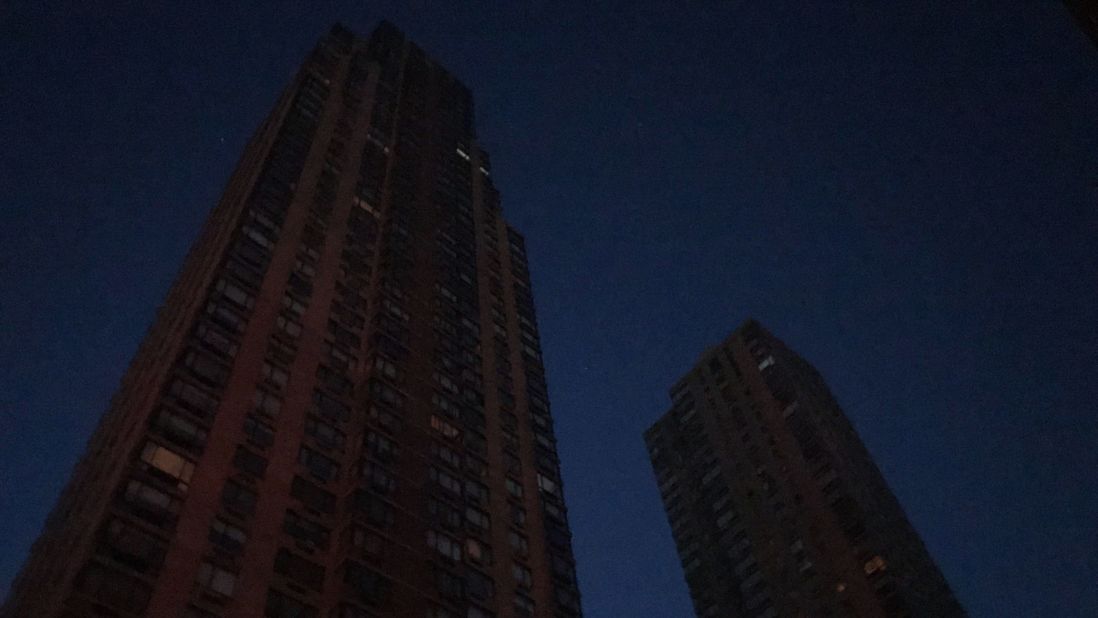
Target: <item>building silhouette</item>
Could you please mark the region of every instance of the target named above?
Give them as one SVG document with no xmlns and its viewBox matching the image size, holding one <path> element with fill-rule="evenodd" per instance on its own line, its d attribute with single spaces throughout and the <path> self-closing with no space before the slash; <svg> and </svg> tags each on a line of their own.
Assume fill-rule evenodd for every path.
<svg viewBox="0 0 1098 618">
<path fill-rule="evenodd" d="M 1094 0 L 1064 0 L 1065 6 L 1078 22 L 1080 27 L 1096 46 L 1098 46 L 1098 3 Z"/>
<path fill-rule="evenodd" d="M 705 352 L 695 367 L 671 389 L 672 407 L 644 435 L 697 615 L 701 617 L 734 617 L 921 616 L 938 618 L 965 616 L 964 612 L 866 450 L 817 371 L 757 323 L 749 320 L 725 341 Z"/>
<path fill-rule="evenodd" d="M 323 37 L 254 135 L 50 516 L 0 613 L 12 617 L 401 617 L 581 616 L 523 238 L 503 220 L 488 157 L 475 140 L 472 97 L 468 89 L 385 22 L 364 40 L 338 25 Z"/>
</svg>

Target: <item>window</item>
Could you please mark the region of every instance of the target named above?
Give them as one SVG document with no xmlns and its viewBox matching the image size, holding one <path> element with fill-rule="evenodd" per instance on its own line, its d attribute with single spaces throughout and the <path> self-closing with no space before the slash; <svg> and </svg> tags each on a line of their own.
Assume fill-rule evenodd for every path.
<svg viewBox="0 0 1098 618">
<path fill-rule="evenodd" d="M 473 598 L 485 600 L 492 598 L 494 594 L 494 583 L 491 578 L 475 570 L 470 569 L 467 574 L 465 583 L 468 594 Z"/>
<path fill-rule="evenodd" d="M 246 291 L 237 285 L 225 279 L 219 279 L 216 285 L 216 289 L 223 297 L 245 309 L 251 309 L 254 304 L 254 298 Z"/>
<path fill-rule="evenodd" d="M 488 566 L 492 564 L 492 556 L 490 547 L 476 539 L 472 538 L 467 538 L 465 542 L 465 552 L 468 559 L 471 563 L 483 566 Z"/>
<path fill-rule="evenodd" d="M 455 468 L 461 468 L 461 457 L 457 452 L 445 446 L 436 443 L 432 443 L 432 450 L 436 457 L 446 463 Z"/>
<path fill-rule="evenodd" d="M 196 582 L 201 586 L 209 593 L 222 597 L 227 597 L 231 596 L 235 586 L 236 576 L 235 574 L 209 562 L 203 562 L 200 566 Z"/>
<path fill-rule="evenodd" d="M 473 528 L 479 531 L 487 531 L 490 526 L 490 519 L 487 513 L 471 506 L 466 506 L 466 520 L 470 525 Z"/>
<path fill-rule="evenodd" d="M 389 493 L 395 490 L 396 486 L 396 480 L 394 476 L 380 464 L 369 460 L 364 460 L 360 466 L 360 476 L 368 483 L 369 487 L 382 493 Z"/>
<path fill-rule="evenodd" d="M 450 537 L 432 530 L 427 530 L 427 543 L 429 547 L 435 550 L 444 557 L 452 561 L 460 561 L 462 558 L 462 549 L 460 544 Z"/>
<path fill-rule="evenodd" d="M 218 614 L 202 609 L 194 605 L 188 605 L 184 610 L 180 618 L 219 618 Z"/>
<path fill-rule="evenodd" d="M 280 314 L 277 319 L 276 323 L 279 330 L 290 338 L 295 339 L 302 333 L 302 327 L 301 323 L 296 321 L 289 317 Z"/>
<path fill-rule="evenodd" d="M 511 504 L 511 518 L 512 524 L 522 528 L 526 522 L 526 510 L 520 506 L 515 504 Z"/>
<path fill-rule="evenodd" d="M 151 589 L 136 577 L 111 567 L 92 562 L 77 576 L 76 585 L 77 589 L 101 602 L 135 614 L 143 613 L 151 594 Z"/>
<path fill-rule="evenodd" d="M 478 503 L 487 503 L 489 496 L 489 491 L 487 487 L 481 483 L 474 481 L 470 479 L 466 479 L 465 484 L 465 492 L 467 497 L 471 502 Z"/>
<path fill-rule="evenodd" d="M 203 418 L 209 418 L 216 410 L 219 402 L 217 398 L 194 385 L 177 379 L 171 385 L 168 391 L 179 404 Z"/>
<path fill-rule="evenodd" d="M 164 437 L 185 448 L 199 450 L 205 445 L 207 437 L 207 431 L 190 420 L 180 415 L 162 409 L 157 415 L 154 421 L 154 425 Z"/>
<path fill-rule="evenodd" d="M 267 460 L 263 457 L 251 451 L 243 446 L 238 446 L 235 453 L 233 461 L 236 468 L 255 477 L 260 478 L 264 476 L 267 465 Z"/>
<path fill-rule="evenodd" d="M 277 417 L 281 408 L 281 400 L 279 396 L 275 394 L 262 389 L 257 389 L 254 400 L 254 403 L 256 412 L 269 417 Z"/>
<path fill-rule="evenodd" d="M 366 441 L 367 451 L 374 456 L 381 460 L 386 461 L 392 459 L 396 454 L 398 450 L 394 443 L 386 437 L 373 431 L 367 433 Z"/>
<path fill-rule="evenodd" d="M 268 594 L 264 612 L 264 618 L 316 618 L 318 612 L 314 607 L 310 606 L 275 589 L 270 589 Z"/>
<path fill-rule="evenodd" d="M 330 532 L 327 528 L 300 515 L 293 511 L 287 511 L 285 517 L 283 525 L 283 531 L 302 542 L 320 548 L 326 548 L 329 542 Z"/>
<path fill-rule="evenodd" d="M 255 492 L 234 481 L 226 481 L 221 498 L 222 505 L 231 511 L 247 515 L 253 513 L 257 499 Z"/>
<path fill-rule="evenodd" d="M 269 341 L 267 353 L 268 358 L 284 365 L 289 366 L 292 362 L 296 352 L 296 348 L 293 344 L 279 338 L 271 337 Z"/>
<path fill-rule="evenodd" d="M 219 361 L 212 357 L 194 350 L 188 350 L 183 357 L 183 363 L 199 381 L 211 386 L 218 387 L 222 385 L 228 377 L 229 369 Z"/>
<path fill-rule="evenodd" d="M 436 415 L 431 415 L 431 425 L 433 429 L 448 439 L 452 439 L 460 437 L 461 431 L 457 428 L 442 418 Z"/>
<path fill-rule="evenodd" d="M 165 550 L 163 542 L 159 539 L 120 519 L 113 519 L 105 530 L 101 551 L 116 561 L 126 565 L 141 573 L 148 573 L 157 570 L 163 561 Z"/>
<path fill-rule="evenodd" d="M 464 437 L 464 445 L 469 452 L 484 456 L 487 450 L 485 439 L 483 436 L 473 431 L 466 431 Z"/>
<path fill-rule="evenodd" d="M 394 414 L 384 409 L 374 406 L 370 406 L 368 414 L 369 419 L 388 432 L 396 432 L 401 428 L 402 424 L 401 420 Z"/>
<path fill-rule="evenodd" d="M 269 425 L 261 421 L 256 417 L 252 415 L 248 415 L 245 420 L 244 425 L 244 432 L 249 442 L 257 447 L 265 449 L 273 443 L 274 429 Z"/>
<path fill-rule="evenodd" d="M 518 555 L 526 555 L 528 552 L 528 542 L 525 536 L 513 531 L 510 531 L 509 538 L 510 545 L 513 551 Z"/>
<path fill-rule="evenodd" d="M 238 349 L 237 343 L 232 339 L 206 322 L 200 322 L 195 331 L 196 338 L 204 344 L 207 349 L 224 357 L 234 357 Z"/>
<path fill-rule="evenodd" d="M 179 489 L 185 490 L 194 470 L 194 464 L 180 455 L 149 440 L 142 449 L 141 460 L 148 465 L 148 469 L 155 474 L 167 480 L 175 481 Z"/>
<path fill-rule="evenodd" d="M 521 474 L 522 470 L 521 460 L 517 456 L 510 452 L 504 451 L 503 456 L 504 464 L 507 472 L 515 474 Z"/>
<path fill-rule="evenodd" d="M 701 485 L 707 485 L 719 476 L 720 476 L 721 471 L 718 463 L 701 478 Z"/>
<path fill-rule="evenodd" d="M 462 484 L 459 479 L 433 466 L 430 470 L 430 479 L 445 490 L 458 496 L 462 496 Z"/>
<path fill-rule="evenodd" d="M 388 579 L 368 567 L 352 562 L 348 562 L 345 567 L 344 583 L 348 585 L 357 595 L 359 599 L 368 604 L 377 605 L 384 603 L 388 598 L 391 585 Z"/>
<path fill-rule="evenodd" d="M 321 391 L 317 390 L 313 392 L 313 400 L 314 410 L 321 416 L 332 420 L 341 421 L 346 420 L 349 416 L 349 410 L 348 406 L 337 399 Z"/>
<path fill-rule="evenodd" d="M 459 577 L 443 570 L 438 570 L 435 575 L 436 579 L 436 586 L 440 594 L 444 597 L 460 600 L 464 597 L 464 581 Z"/>
<path fill-rule="evenodd" d="M 879 555 L 874 557 L 865 563 L 864 570 L 867 575 L 871 575 L 875 573 L 886 569 L 886 561 Z"/>
<path fill-rule="evenodd" d="M 208 538 L 213 543 L 221 548 L 234 553 L 239 551 L 243 546 L 247 539 L 246 533 L 240 528 L 228 523 L 221 519 L 215 519 L 210 529 Z"/>
<path fill-rule="evenodd" d="M 269 362 L 265 362 L 263 366 L 263 377 L 266 383 L 274 387 L 278 390 L 282 390 L 286 387 L 288 380 L 288 373 L 283 369 Z"/>
<path fill-rule="evenodd" d="M 538 472 L 537 478 L 539 489 L 543 492 L 550 494 L 554 496 L 559 496 L 558 490 L 558 486 L 555 481 Z"/>
<path fill-rule="evenodd" d="M 356 490 L 353 495 L 351 507 L 355 512 L 365 514 L 367 521 L 379 528 L 385 528 L 393 525 L 395 517 L 393 507 L 379 496 L 364 490 Z"/>
<path fill-rule="evenodd" d="M 381 552 L 382 542 L 382 537 L 362 527 L 355 527 L 352 532 L 352 546 L 361 550 L 367 555 L 376 556 Z"/>
<path fill-rule="evenodd" d="M 299 500 L 308 508 L 321 513 L 331 513 L 334 511 L 336 499 L 334 494 L 326 491 L 320 487 L 300 477 L 295 476 L 291 488 L 291 495 Z"/>
<path fill-rule="evenodd" d="M 428 496 L 428 510 L 432 521 L 452 530 L 460 527 L 462 519 L 461 512 L 444 501 Z"/>
<path fill-rule="evenodd" d="M 315 450 L 306 447 L 302 447 L 299 452 L 299 463 L 307 467 L 313 476 L 326 482 L 329 482 L 336 479 L 339 474 L 339 464 L 334 460 L 326 456 Z"/>
<path fill-rule="evenodd" d="M 392 379 L 396 379 L 398 377 L 399 373 L 398 367 L 391 361 L 379 355 L 375 360 L 375 367 L 378 371 L 381 374 Z"/>
<path fill-rule="evenodd" d="M 535 605 L 533 600 L 526 596 L 518 593 L 514 598 L 514 608 L 517 615 L 522 616 L 532 616 L 534 613 Z"/>
<path fill-rule="evenodd" d="M 313 417 L 306 418 L 306 434 L 314 438 L 318 444 L 324 448 L 333 449 L 342 449 L 345 441 L 345 435 L 334 426 L 319 420 Z"/>
<path fill-rule="evenodd" d="M 512 563 L 512 573 L 515 583 L 522 588 L 529 588 L 532 584 L 532 574 L 530 569 L 519 563 Z"/>
<path fill-rule="evenodd" d="M 509 477 L 507 477 L 505 481 L 506 488 L 508 492 L 512 497 L 520 499 L 523 497 L 523 489 L 519 482 Z"/>
<path fill-rule="evenodd" d="M 282 307 L 291 315 L 295 318 L 300 319 L 305 312 L 307 307 L 305 303 L 288 292 L 283 296 L 282 303 Z"/>
<path fill-rule="evenodd" d="M 296 582 L 300 583 L 316 591 L 320 591 L 323 586 L 325 571 L 324 567 L 314 563 L 282 547 L 278 552 L 275 559 L 274 572 L 291 578 Z"/>
</svg>

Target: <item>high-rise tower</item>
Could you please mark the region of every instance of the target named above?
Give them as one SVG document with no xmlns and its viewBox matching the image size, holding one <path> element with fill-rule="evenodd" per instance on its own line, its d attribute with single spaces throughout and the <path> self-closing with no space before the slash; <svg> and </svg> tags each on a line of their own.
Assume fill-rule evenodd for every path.
<svg viewBox="0 0 1098 618">
<path fill-rule="evenodd" d="M 311 617 L 407 616 L 411 617 L 580 616 L 579 600 L 523 241 L 502 217 L 488 157 L 475 141 L 472 97 L 467 89 L 389 24 L 381 24 L 367 41 L 338 26 L 323 38 L 252 139 L 222 198 L 206 224 L 11 591 L 4 616 Z"/>
<path fill-rule="evenodd" d="M 915 616 L 946 618 L 966 615 L 818 372 L 756 322 L 750 320 L 724 342 L 706 352 L 694 368 L 671 389 L 672 408 L 644 435 L 698 617 L 740 617 Z"/>
</svg>

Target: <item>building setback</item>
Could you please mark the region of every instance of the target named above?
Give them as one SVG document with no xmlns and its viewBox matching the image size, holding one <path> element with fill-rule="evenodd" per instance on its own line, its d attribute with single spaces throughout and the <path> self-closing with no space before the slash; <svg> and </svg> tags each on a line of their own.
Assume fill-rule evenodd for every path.
<svg viewBox="0 0 1098 618">
<path fill-rule="evenodd" d="M 816 370 L 758 324 L 749 320 L 723 343 L 707 351 L 692 370 L 671 389 L 672 408 L 644 434 L 647 446 L 697 615 L 701 617 L 735 617 L 920 616 L 939 618 L 966 616 L 866 450 Z"/>
<path fill-rule="evenodd" d="M 470 91 L 385 22 L 365 41 L 338 25 L 319 43 L 251 140 L 219 204 L 215 207 L 12 588 L 3 616 L 308 617 L 578 617 L 580 607 L 523 240 L 502 218 L 487 154 L 476 144 Z"/>
</svg>

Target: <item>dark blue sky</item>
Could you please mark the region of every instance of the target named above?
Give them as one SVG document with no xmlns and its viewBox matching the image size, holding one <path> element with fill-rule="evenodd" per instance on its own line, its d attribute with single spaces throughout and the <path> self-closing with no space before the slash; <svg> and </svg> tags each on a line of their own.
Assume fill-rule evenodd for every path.
<svg viewBox="0 0 1098 618">
<path fill-rule="evenodd" d="M 586 613 L 593 617 L 687 617 L 690 603 L 639 434 L 665 410 L 667 387 L 748 314 L 758 318 L 821 369 L 963 603 L 977 616 L 1098 616 L 1098 53 L 1058 2 L 790 2 L 652 3 L 689 8 L 645 8 L 642 3 L 493 3 L 265 2 L 228 8 L 187 3 L 70 3 L 52 8 L 0 7 L 0 592 L 3 596 L 244 144 L 318 36 L 340 19 L 364 36 L 378 19 L 389 18 L 469 85 L 508 217 L 527 237 Z"/>
</svg>

